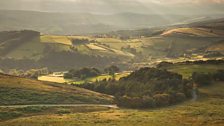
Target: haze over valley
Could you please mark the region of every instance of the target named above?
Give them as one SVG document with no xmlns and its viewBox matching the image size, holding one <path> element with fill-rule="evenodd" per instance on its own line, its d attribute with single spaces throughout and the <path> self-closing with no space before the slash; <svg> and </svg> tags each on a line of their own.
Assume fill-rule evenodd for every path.
<svg viewBox="0 0 224 126">
<path fill-rule="evenodd" d="M 9 0 L 0 2 L 0 126 L 68 126 L 72 125 L 89 126 L 179 126 L 185 125 L 204 126 L 222 126 L 224 122 L 224 93 L 224 0 L 146 0 Z"/>
</svg>

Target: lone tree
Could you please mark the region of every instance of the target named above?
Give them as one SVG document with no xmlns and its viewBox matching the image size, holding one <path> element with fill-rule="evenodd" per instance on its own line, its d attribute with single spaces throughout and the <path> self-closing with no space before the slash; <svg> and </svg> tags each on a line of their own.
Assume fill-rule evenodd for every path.
<svg viewBox="0 0 224 126">
<path fill-rule="evenodd" d="M 104 69 L 104 72 L 108 73 L 108 74 L 113 76 L 114 79 L 115 73 L 116 73 L 120 71 L 120 70 L 117 66 L 113 65 L 111 66 L 110 66 Z"/>
</svg>

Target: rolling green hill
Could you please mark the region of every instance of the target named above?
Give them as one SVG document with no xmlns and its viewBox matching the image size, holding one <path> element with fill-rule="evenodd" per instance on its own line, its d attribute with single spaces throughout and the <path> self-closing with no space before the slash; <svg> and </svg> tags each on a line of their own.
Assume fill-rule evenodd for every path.
<svg viewBox="0 0 224 126">
<path fill-rule="evenodd" d="M 109 104 L 113 101 L 111 96 L 101 94 L 90 91 L 72 86 L 68 85 L 63 85 L 51 83 L 47 83 L 39 81 L 12 76 L 0 74 L 0 105 L 19 105 L 40 104 L 92 104 Z"/>
<path fill-rule="evenodd" d="M 133 57 L 133 55 L 127 52 L 125 52 L 115 48 L 106 46 L 102 43 L 106 42 L 110 43 L 110 38 L 107 38 L 103 39 L 85 36 L 67 36 L 45 35 L 37 35 L 41 33 L 31 31 L 17 31 L 19 32 L 15 32 L 16 35 L 14 38 L 13 34 L 14 32 L 0 32 L 0 35 L 4 36 L 5 35 L 7 37 L 2 37 L 0 41 L 1 43 L 0 47 L 0 51 L 4 52 L 5 53 L 1 53 L 3 57 L 18 59 L 28 58 L 29 59 L 35 59 L 37 60 L 43 57 L 50 51 L 59 52 L 67 51 L 68 52 L 77 52 L 81 54 L 93 55 L 97 56 L 95 55 L 106 57 L 124 57 L 129 58 Z M 74 39 L 87 39 L 91 42 L 75 45 L 73 45 L 72 40 Z M 31 36 L 32 32 L 38 34 L 34 36 Z M 123 43 L 121 40 L 118 42 Z M 24 40 L 19 40 L 22 39 Z"/>
<path fill-rule="evenodd" d="M 43 67 L 47 67 L 54 71 L 57 70 L 65 70 L 73 68 L 76 68 L 95 65 L 97 67 L 101 66 L 105 66 L 113 62 L 117 62 L 124 61 L 128 60 L 134 57 L 134 55 L 128 52 L 123 51 L 118 49 L 109 47 L 101 43 L 94 41 L 97 38 L 93 38 L 86 36 L 66 36 L 46 35 L 42 35 L 38 32 L 25 30 L 27 31 L 18 31 L 4 32 L 0 32 L 0 45 L 1 59 L 0 66 L 3 70 L 14 69 L 24 69 L 25 66 L 26 69 Z M 88 38 L 89 43 L 84 43 L 73 45 L 72 40 L 77 39 L 81 40 L 87 38 Z M 59 57 L 63 58 L 64 60 L 59 59 Z M 17 63 L 21 61 L 21 64 Z M 80 58 L 81 60 L 76 61 Z M 67 61 L 69 62 L 62 62 Z"/>
<path fill-rule="evenodd" d="M 119 65 L 124 64 L 120 67 L 130 68 L 128 63 L 143 62 L 157 62 L 157 60 L 163 60 L 167 58 L 184 58 L 201 57 L 206 56 L 213 59 L 215 52 L 222 53 L 219 55 L 215 55 L 215 59 L 223 56 L 224 51 L 222 47 L 222 42 L 224 39 L 224 30 L 220 27 L 224 25 L 223 19 L 218 19 L 205 22 L 200 22 L 193 24 L 178 25 L 167 27 L 161 27 L 149 29 L 120 31 L 103 34 L 83 36 L 65 35 L 46 35 L 33 31 L 22 31 L 0 32 L 0 46 L 1 58 L 0 66 L 2 70 L 17 69 L 24 69 L 25 65 L 28 69 L 32 68 L 47 67 L 54 71 L 63 70 L 67 70 L 73 68 L 78 68 L 88 66 L 93 67 L 102 67 L 114 63 Z M 76 43 L 77 39 L 79 41 L 88 41 L 81 43 Z M 19 65 L 21 64 L 25 64 L 24 66 Z M 217 21 L 219 26 L 217 28 Z"/>
</svg>

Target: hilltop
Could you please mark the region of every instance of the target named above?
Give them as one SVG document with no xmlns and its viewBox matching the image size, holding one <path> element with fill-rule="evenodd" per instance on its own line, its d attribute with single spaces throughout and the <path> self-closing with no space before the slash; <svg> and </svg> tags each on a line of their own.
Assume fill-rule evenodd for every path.
<svg viewBox="0 0 224 126">
<path fill-rule="evenodd" d="M 191 19 L 197 18 L 199 16 L 191 15 L 187 16 L 175 14 L 167 15 L 173 20 L 164 20 L 164 15 L 154 14 L 149 14 L 133 13 L 129 12 L 125 13 L 109 14 L 100 14 L 82 13 L 60 12 L 61 13 L 53 12 L 46 12 L 32 11 L 10 10 L 0 10 L 0 15 L 1 19 L 0 24 L 0 31 L 19 30 L 27 29 L 32 30 L 39 31 L 46 34 L 57 34 L 64 35 L 72 34 L 81 35 L 92 34 L 96 34 L 114 31 L 119 30 L 123 30 L 145 28 L 163 26 L 164 24 L 169 25 L 176 23 L 185 21 L 190 18 Z"/>
</svg>

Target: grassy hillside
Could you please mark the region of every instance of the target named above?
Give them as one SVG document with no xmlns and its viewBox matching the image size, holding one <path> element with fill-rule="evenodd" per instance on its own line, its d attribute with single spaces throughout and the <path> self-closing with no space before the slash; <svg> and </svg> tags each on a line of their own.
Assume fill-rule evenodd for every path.
<svg viewBox="0 0 224 126">
<path fill-rule="evenodd" d="M 206 126 L 222 126 L 224 122 L 223 120 L 224 112 L 224 94 L 221 92 L 224 92 L 224 84 L 221 82 L 214 82 L 214 84 L 210 86 L 199 89 L 200 95 L 199 100 L 193 101 L 189 100 L 182 104 L 170 107 L 157 109 L 136 110 L 128 109 L 119 109 L 101 110 L 100 112 L 96 112 L 78 113 L 74 112 L 61 114 L 48 113 L 40 114 L 35 114 L 32 116 L 23 117 L 2 122 L 0 122 L 0 126 L 17 126 L 22 125 L 39 126 L 46 125 L 59 126 L 70 125 L 91 126 L 93 125 L 98 126 L 112 126 L 116 125 L 123 126 L 150 126 L 148 125 L 157 126 L 184 126 L 182 125 L 191 126 L 197 126 L 201 125 Z"/>
<path fill-rule="evenodd" d="M 59 36 L 53 35 L 29 36 L 29 39 L 25 36 L 28 36 L 30 31 L 25 31 L 27 32 L 20 31 L 18 35 L 14 37 L 15 41 L 10 43 L 7 41 L 11 41 L 13 35 L 12 34 L 13 32 L 9 33 L 11 32 L 4 33 L 4 32 L 0 33 L 2 35 L 6 34 L 7 36 L 4 40 L 0 41 L 1 43 L 0 48 L 1 46 L 0 51 L 5 52 L 3 56 L 6 57 L 17 59 L 21 59 L 25 58 L 38 60 L 38 59 L 42 58 L 50 52 L 48 51 L 63 52 L 61 51 L 73 52 L 75 51 L 81 54 L 93 55 L 97 56 L 95 55 L 106 57 L 123 57 L 130 58 L 134 56 L 133 54 L 120 50 L 122 46 L 118 48 L 105 44 L 103 43 L 110 43 L 111 39 L 109 38 L 101 39 L 88 36 Z M 72 40 L 74 39 L 87 39 L 91 42 L 75 45 L 73 45 Z M 24 34 L 25 38 L 24 37 L 22 42 L 21 43 L 18 39 Z M 116 39 L 120 41 L 119 42 L 119 43 L 123 43 L 123 46 L 128 45 L 122 42 L 122 40 Z M 14 47 L 10 50 L 9 47 Z M 113 45 L 117 45 L 114 42 Z M 4 46 L 6 45 L 6 42 L 8 46 Z"/>
<path fill-rule="evenodd" d="M 131 59 L 134 55 L 130 53 L 113 48 L 107 46 L 97 42 L 93 41 L 95 39 L 87 36 L 66 36 L 46 35 L 42 35 L 38 32 L 30 31 L 12 31 L 10 32 L 0 32 L 0 51 L 1 53 L 0 66 L 3 70 L 7 71 L 10 69 L 27 69 L 43 67 L 47 67 L 54 71 L 61 70 L 65 70 L 74 68 L 78 68 L 88 66 L 93 66 L 97 67 L 101 66 L 105 66 L 113 62 L 117 62 L 124 61 Z M 80 40 L 88 38 L 90 42 L 76 45 L 72 45 L 72 39 L 80 39 Z"/>
<path fill-rule="evenodd" d="M 12 52 L 21 46 L 28 43 L 33 41 L 36 40 L 38 41 L 39 40 L 38 38 L 40 34 L 39 32 L 33 31 L 29 31 L 26 30 L 22 31 L 18 31 L 4 32 L 0 32 L 0 50 L 1 56 L 7 55 L 8 54 Z"/>
<path fill-rule="evenodd" d="M 164 36 L 171 36 L 177 34 L 187 35 L 191 36 L 202 37 L 214 37 L 223 36 L 224 34 L 223 34 L 224 32 L 220 30 L 215 30 L 203 28 L 175 28 L 177 29 L 172 29 L 164 32 L 164 33 L 161 34 Z"/>
<path fill-rule="evenodd" d="M 24 66 L 18 65 L 21 64 L 25 64 L 25 66 L 30 66 L 34 68 L 41 67 L 48 67 L 52 70 L 56 71 L 61 70 L 65 70 L 73 68 L 78 68 L 86 66 L 90 66 L 99 67 L 114 63 L 123 67 L 130 68 L 129 66 L 137 62 L 155 62 L 169 58 L 173 59 L 180 58 L 184 58 L 193 59 L 193 57 L 197 57 L 198 59 L 203 58 L 203 56 L 211 58 L 219 58 L 224 56 L 216 54 L 216 52 L 220 53 L 224 53 L 224 51 L 222 47 L 224 38 L 223 39 L 224 32 L 221 26 L 224 25 L 223 19 L 207 22 L 200 22 L 197 24 L 180 25 L 176 26 L 152 28 L 153 29 L 132 30 L 113 32 L 106 34 L 102 34 L 85 36 L 63 35 L 41 35 L 31 36 L 32 31 L 24 32 L 19 31 L 11 32 L 0 32 L 0 51 L 3 58 L 12 58 L 16 60 L 9 59 L 11 61 L 5 60 L 0 62 L 1 69 L 5 70 L 12 69 L 24 69 Z M 78 43 L 78 44 L 74 40 L 85 40 L 89 42 Z M 25 61 L 18 63 L 17 59 L 25 59 Z M 217 21 L 218 23 L 220 27 L 216 27 Z M 31 59 L 35 61 L 26 61 Z M 215 53 L 210 53 L 211 51 Z M 124 64 L 123 66 L 119 64 Z"/>
<path fill-rule="evenodd" d="M 26 42 L 27 43 L 21 44 L 16 48 L 8 53 L 6 56 L 7 57 L 11 58 L 20 59 L 27 58 L 36 60 L 41 58 L 43 57 L 43 53 L 42 53 L 45 47 L 45 45 L 41 43 L 39 43 L 39 37 L 35 37 L 31 40 Z M 36 47 L 34 48 L 29 48 L 31 47 Z"/>
<path fill-rule="evenodd" d="M 36 61 L 41 60 L 41 62 L 33 63 L 34 64 L 38 64 L 32 67 L 40 67 L 40 66 L 53 68 L 51 69 L 56 70 L 65 70 L 70 69 L 71 64 L 60 63 L 57 61 L 58 57 L 63 57 L 64 61 L 74 60 L 71 66 L 78 67 L 83 65 L 79 64 L 76 60 L 77 56 L 82 57 L 82 61 L 88 65 L 88 60 L 95 64 L 99 64 L 93 60 L 95 56 L 101 58 L 101 64 L 103 65 L 105 61 L 118 63 L 130 61 L 132 59 L 144 60 L 152 62 L 155 58 L 156 60 L 163 59 L 167 57 L 182 57 L 185 55 L 192 57 L 192 55 L 198 54 L 203 56 L 208 51 L 216 51 L 223 52 L 222 47 L 222 43 L 217 43 L 223 39 L 219 37 L 199 37 L 185 36 L 185 37 L 177 35 L 173 36 L 160 36 L 136 38 L 123 39 L 115 37 L 105 36 L 106 37 L 90 36 L 68 36 L 46 35 L 42 35 L 39 37 L 35 37 L 31 40 L 27 40 L 19 45 L 8 44 L 14 48 L 6 53 L 3 57 L 18 59 L 31 59 Z M 91 42 L 82 44 L 72 45 L 72 39 L 87 39 Z M 7 50 L 4 46 L 1 50 Z M 13 68 L 23 68 L 21 67 L 10 67 Z M 92 57 L 93 59 L 88 58 Z M 68 67 L 67 69 L 64 67 Z"/>
<path fill-rule="evenodd" d="M 56 84 L 51 83 L 47 83 L 39 81 L 22 78 L 4 75 L 0 74 L 0 105 L 4 105 L 23 104 L 75 104 L 84 103 L 103 104 L 107 104 L 112 102 L 112 98 L 109 96 L 82 89 L 73 86 Z"/>
</svg>

